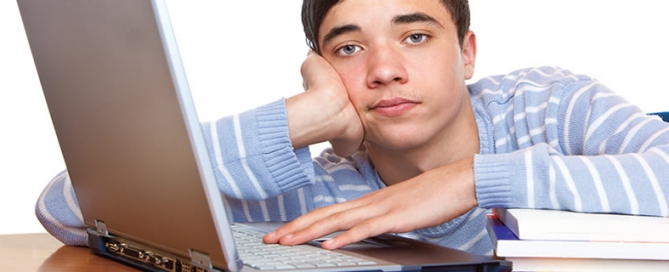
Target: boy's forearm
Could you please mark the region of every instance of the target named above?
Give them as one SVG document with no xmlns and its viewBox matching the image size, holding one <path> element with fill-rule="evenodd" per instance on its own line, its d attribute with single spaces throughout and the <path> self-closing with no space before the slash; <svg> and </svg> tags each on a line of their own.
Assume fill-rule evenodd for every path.
<svg viewBox="0 0 669 272">
<path fill-rule="evenodd" d="M 290 139 L 294 148 L 297 149 L 309 146 L 309 145 L 323 142 L 335 137 L 333 130 L 334 127 L 326 124 L 335 116 L 328 116 L 327 110 L 318 110 L 318 104 L 323 108 L 328 107 L 327 102 L 319 102 L 315 93 L 305 92 L 286 99 L 286 108 L 288 120 L 288 127 Z"/>
</svg>

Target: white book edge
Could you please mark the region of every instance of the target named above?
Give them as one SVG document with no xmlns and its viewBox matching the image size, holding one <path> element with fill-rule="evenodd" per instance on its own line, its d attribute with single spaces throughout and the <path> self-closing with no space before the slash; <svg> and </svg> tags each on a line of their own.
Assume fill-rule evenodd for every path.
<svg viewBox="0 0 669 272">
<path fill-rule="evenodd" d="M 566 240 L 589 241 L 624 241 L 647 242 L 669 242 L 669 218 L 663 217 L 640 216 L 613 214 L 599 214 L 552 210 L 514 209 L 492 209 L 500 220 L 522 240 Z"/>
<path fill-rule="evenodd" d="M 506 239 L 499 239 L 493 227 L 496 223 L 492 218 L 487 218 L 486 227 L 497 256 L 506 258 L 511 257 L 532 257 L 555 258 L 591 258 L 608 259 L 608 258 L 621 259 L 669 260 L 669 243 L 622 242 L 608 242 L 574 241 L 538 240 Z M 497 223 L 503 225 L 499 220 Z"/>
<path fill-rule="evenodd" d="M 505 259 L 512 262 L 513 271 L 608 271 L 667 271 L 669 265 L 669 261 L 647 260 L 602 259 L 583 259 L 561 258 L 517 258 L 507 258 Z"/>
</svg>

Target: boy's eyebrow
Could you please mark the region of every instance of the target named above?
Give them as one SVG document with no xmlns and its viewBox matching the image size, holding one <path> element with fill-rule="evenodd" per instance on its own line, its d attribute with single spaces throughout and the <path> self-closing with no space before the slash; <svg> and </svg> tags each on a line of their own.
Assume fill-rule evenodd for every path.
<svg viewBox="0 0 669 272">
<path fill-rule="evenodd" d="M 400 24 L 408 24 L 418 22 L 423 22 L 432 23 L 438 26 L 443 28 L 443 26 L 433 17 L 426 14 L 422 12 L 418 12 L 414 13 L 394 16 L 391 22 L 393 25 Z M 324 37 L 322 47 L 325 47 L 330 41 L 339 36 L 348 33 L 362 30 L 360 26 L 353 24 L 346 24 L 346 25 L 335 27 L 331 29 Z"/>
<path fill-rule="evenodd" d="M 322 47 L 325 47 L 325 45 L 335 38 L 341 35 L 352 32 L 360 31 L 361 29 L 358 25 L 352 24 L 348 24 L 346 25 L 340 26 L 332 28 L 324 37 L 323 43 Z"/>
<path fill-rule="evenodd" d="M 444 28 L 443 27 L 435 18 L 425 13 L 421 12 L 417 12 L 415 13 L 400 15 L 393 17 L 392 24 L 408 24 L 418 22 L 422 22 L 433 23 L 440 27 Z"/>
</svg>

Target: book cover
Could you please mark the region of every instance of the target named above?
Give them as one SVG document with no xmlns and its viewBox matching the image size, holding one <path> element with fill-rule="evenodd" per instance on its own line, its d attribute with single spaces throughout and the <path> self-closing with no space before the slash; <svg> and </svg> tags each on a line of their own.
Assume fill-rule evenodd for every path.
<svg viewBox="0 0 669 272">
<path fill-rule="evenodd" d="M 520 239 L 504 224 L 494 215 L 488 215 L 486 227 L 498 257 L 511 258 L 574 258 L 617 259 L 640 260 L 669 260 L 669 243 L 629 242 L 599 241 L 572 241 L 550 240 L 526 240 Z M 667 265 L 669 270 L 669 261 Z"/>
<path fill-rule="evenodd" d="M 551 210 L 517 209 L 493 209 L 493 213 L 519 238 L 525 240 L 571 240 L 594 241 L 619 241 L 642 242 L 669 242 L 669 218 L 662 217 L 640 216 L 613 214 L 580 213 L 576 212 Z"/>
</svg>

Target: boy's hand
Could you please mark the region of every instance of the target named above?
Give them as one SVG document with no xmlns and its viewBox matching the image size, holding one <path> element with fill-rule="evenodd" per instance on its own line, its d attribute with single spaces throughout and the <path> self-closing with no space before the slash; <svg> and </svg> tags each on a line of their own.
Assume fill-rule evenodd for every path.
<svg viewBox="0 0 669 272">
<path fill-rule="evenodd" d="M 299 148 L 329 140 L 335 153 L 340 156 L 349 156 L 356 152 L 362 143 L 364 135 L 363 127 L 358 115 L 350 101 L 345 87 L 339 75 L 325 59 L 312 51 L 303 63 L 301 70 L 305 92 L 287 99 L 288 123 L 291 140 L 295 148 Z"/>
<path fill-rule="evenodd" d="M 477 205 L 473 173 L 473 158 L 468 158 L 427 172 L 408 180 L 368 194 L 358 199 L 317 209 L 281 227 L 264 237 L 264 242 L 291 245 L 303 243 L 341 230 L 345 232 L 323 243 L 322 246 L 327 249 L 336 249 L 358 241 L 385 233 L 402 233 L 428 227 L 436 226 L 451 220 L 467 212 Z"/>
</svg>

